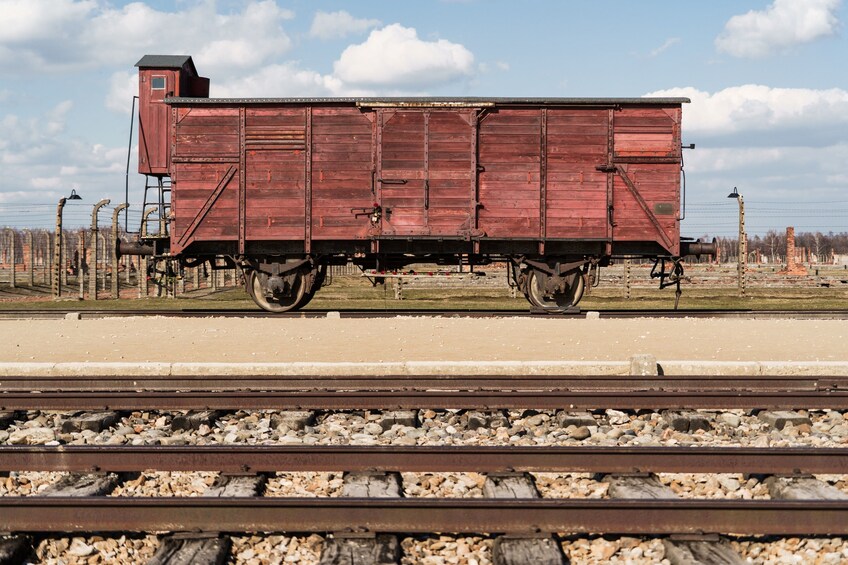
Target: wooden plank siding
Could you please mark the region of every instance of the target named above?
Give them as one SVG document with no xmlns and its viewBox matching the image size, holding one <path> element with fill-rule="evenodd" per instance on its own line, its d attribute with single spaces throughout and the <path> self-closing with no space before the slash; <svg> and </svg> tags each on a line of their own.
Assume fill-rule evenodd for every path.
<svg viewBox="0 0 848 565">
<path fill-rule="evenodd" d="M 425 237 L 513 239 L 543 244 L 547 240 L 585 240 L 621 242 L 655 242 L 672 253 L 679 251 L 680 174 L 680 107 L 638 105 L 618 107 L 602 106 L 455 108 L 361 108 L 348 102 L 331 103 L 207 104 L 174 106 L 171 148 L 173 252 L 178 253 L 196 241 L 277 241 L 303 241 L 307 251 L 312 240 L 358 240 L 376 237 Z M 373 226 L 368 213 L 376 204 L 383 208 L 382 220 Z M 212 194 L 233 165 L 239 170 L 222 189 Z"/>
<path fill-rule="evenodd" d="M 240 151 L 239 146 L 239 112 L 237 108 L 181 108 L 173 110 L 174 138 L 171 152 L 172 168 L 171 224 L 172 236 L 172 252 L 178 252 L 195 240 L 209 240 L 216 241 L 237 239 L 239 226 L 238 173 L 231 178 L 215 198 L 214 191 L 232 165 L 238 163 Z M 203 215 L 208 203 L 212 204 Z"/>
<path fill-rule="evenodd" d="M 307 111 L 305 106 L 273 108 L 248 108 L 245 117 L 245 240 L 302 240 L 305 236 L 306 146 Z"/>
<path fill-rule="evenodd" d="M 478 176 L 480 201 L 482 206 L 479 212 L 479 227 L 488 237 L 503 238 L 538 238 L 540 227 L 540 176 L 541 114 L 539 109 L 506 109 L 486 115 L 479 125 L 479 163 L 482 168 Z"/>
<path fill-rule="evenodd" d="M 606 163 L 608 152 L 608 109 L 550 109 L 547 113 L 546 237 L 551 238 L 582 238 L 603 239 L 607 234 L 607 175 L 596 170 L 597 165 Z"/>
<path fill-rule="evenodd" d="M 668 108 L 637 107 L 624 109 L 614 114 L 614 160 L 626 170 L 626 175 L 635 186 L 648 209 L 648 214 L 620 174 L 616 175 L 614 187 L 613 241 L 656 241 L 673 254 L 679 253 L 680 176 L 681 143 L 680 134 L 681 108 Z"/>
<path fill-rule="evenodd" d="M 378 169 L 379 199 L 383 208 L 382 231 L 384 235 L 428 235 L 425 205 L 426 154 L 425 112 L 416 111 L 403 111 L 389 110 L 379 111 L 380 147 Z"/>
<path fill-rule="evenodd" d="M 176 71 L 159 69 L 152 70 L 144 69 L 139 71 L 139 122 L 138 169 L 139 173 L 157 175 L 167 174 L 169 170 L 169 141 L 171 109 L 164 101 L 166 93 L 171 92 L 178 88 L 179 82 Z M 165 80 L 165 88 L 159 89 L 152 89 L 152 82 L 154 77 Z"/>
<path fill-rule="evenodd" d="M 625 108 L 615 114 L 615 158 L 650 157 L 679 159 L 681 150 L 679 125 L 681 112 L 679 108 Z"/>
<path fill-rule="evenodd" d="M 376 200 L 373 188 L 374 149 L 373 144 L 374 131 L 373 116 L 354 107 L 315 107 L 312 116 L 312 237 L 317 240 L 360 239 L 366 237 L 371 224 L 365 215 L 356 216 L 352 210 L 364 210 L 373 206 Z"/>
<path fill-rule="evenodd" d="M 431 235 L 456 236 L 472 227 L 474 210 L 473 195 L 469 188 L 474 175 L 473 138 L 475 134 L 472 123 L 474 110 L 429 112 L 428 145 L 428 224 Z"/>
</svg>

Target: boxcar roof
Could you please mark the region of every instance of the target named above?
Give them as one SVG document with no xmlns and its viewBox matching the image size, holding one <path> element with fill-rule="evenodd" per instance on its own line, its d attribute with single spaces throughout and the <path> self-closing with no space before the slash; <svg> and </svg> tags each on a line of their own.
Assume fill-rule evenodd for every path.
<svg viewBox="0 0 848 565">
<path fill-rule="evenodd" d="M 150 68 L 173 69 L 178 69 L 183 67 L 188 62 L 192 71 L 197 75 L 191 56 L 183 55 L 145 55 L 134 65 L 139 68 Z"/>
<path fill-rule="evenodd" d="M 176 105 L 257 105 L 266 104 L 270 105 L 299 104 L 347 104 L 362 107 L 469 107 L 514 106 L 562 106 L 585 105 L 589 106 L 630 105 L 676 105 L 690 102 L 689 98 L 678 97 L 636 98 L 548 98 L 536 97 L 522 98 L 500 97 L 408 97 L 400 98 L 396 97 L 318 98 L 211 98 L 171 97 L 164 100 L 168 103 Z"/>
</svg>

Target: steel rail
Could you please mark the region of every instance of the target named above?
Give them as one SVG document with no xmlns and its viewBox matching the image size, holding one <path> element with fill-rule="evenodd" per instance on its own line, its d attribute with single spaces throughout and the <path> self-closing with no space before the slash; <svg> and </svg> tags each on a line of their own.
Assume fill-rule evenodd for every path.
<svg viewBox="0 0 848 565">
<path fill-rule="evenodd" d="M 476 499 L 390 498 L 374 499 L 340 498 L 217 498 L 191 497 L 169 498 L 96 497 L 86 498 L 58 497 L 0 497 L 0 531 L 35 532 L 128 531 L 205 531 L 228 532 L 267 531 L 271 532 L 334 531 L 347 530 L 377 532 L 537 533 L 548 532 L 636 534 L 671 534 L 734 533 L 746 535 L 848 535 L 848 501 L 760 501 L 689 499 L 678 500 Z"/>
<path fill-rule="evenodd" d="M 378 309 L 358 310 L 336 309 L 305 310 L 283 313 L 270 313 L 253 309 L 200 309 L 166 310 L 84 310 L 72 309 L 0 310 L 0 319 L 62 319 L 68 313 L 78 313 L 81 319 L 94 319 L 114 317 L 201 317 L 302 318 L 322 318 L 330 311 L 338 312 L 342 318 L 382 318 L 402 316 L 433 317 L 543 317 L 583 318 L 586 311 L 562 312 L 523 309 L 505 310 L 474 310 L 462 309 L 416 310 L 404 309 L 390 310 Z M 848 319 L 848 310 L 706 310 L 702 309 L 680 310 L 626 310 L 597 310 L 601 318 L 610 319 L 653 318 L 698 318 L 841 320 Z"/>
<path fill-rule="evenodd" d="M 789 448 L 622 446 L 555 446 L 535 447 L 513 446 L 311 446 L 245 445 L 182 446 L 105 446 L 65 445 L 61 446 L 0 446 L 0 469 L 11 471 L 136 472 L 152 469 L 163 471 L 218 471 L 228 473 L 252 473 L 282 471 L 321 471 L 332 472 L 355 471 L 436 472 L 536 472 L 643 473 L 651 472 L 781 474 L 848 474 L 848 448 Z"/>
<path fill-rule="evenodd" d="M 334 410 L 369 409 L 379 410 L 432 408 L 477 409 L 483 410 L 517 408 L 548 409 L 595 409 L 599 407 L 621 409 L 844 409 L 848 406 L 848 391 L 820 392 L 798 391 L 779 392 L 742 390 L 736 391 L 607 391 L 575 392 L 559 390 L 443 391 L 343 391 L 226 391 L 219 391 L 94 392 L 75 391 L 53 392 L 14 392 L 0 393 L 0 410 L 200 410 L 204 409 L 235 410 L 243 409 Z"/>
<path fill-rule="evenodd" d="M 589 375 L 487 375 L 483 374 L 441 375 L 291 375 L 277 374 L 242 376 L 223 376 L 196 374 L 177 376 L 163 375 L 96 375 L 0 376 L 0 393 L 37 391 L 44 392 L 196 391 L 349 391 L 426 391 L 430 390 L 485 391 L 563 391 L 584 393 L 635 392 L 720 393 L 812 393 L 824 395 L 848 392 L 848 375 L 819 376 L 799 375 L 697 375 L 675 376 Z"/>
</svg>

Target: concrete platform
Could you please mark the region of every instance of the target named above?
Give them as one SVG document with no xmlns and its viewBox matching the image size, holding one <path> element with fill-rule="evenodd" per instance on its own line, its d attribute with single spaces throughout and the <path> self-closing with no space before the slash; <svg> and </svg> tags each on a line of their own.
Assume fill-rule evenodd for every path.
<svg viewBox="0 0 848 565">
<path fill-rule="evenodd" d="M 50 363 L 0 362 L 0 379 L 5 376 L 49 377 L 64 376 L 109 376 L 116 375 L 146 377 L 159 376 L 175 377 L 184 376 L 238 376 L 242 375 L 265 376 L 293 376 L 418 375 L 422 376 L 441 375 L 580 375 L 605 376 L 630 375 L 631 363 L 627 361 L 579 361 L 542 360 L 538 361 L 416 361 L 369 363 L 347 362 L 220 363 L 214 362 L 64 362 Z M 848 362 L 725 362 L 690 360 L 658 360 L 665 376 L 713 376 L 726 375 L 749 376 L 765 375 L 770 376 L 848 376 Z"/>
<path fill-rule="evenodd" d="M 209 318 L 142 317 L 70 320 L 0 320 L 0 377 L 7 375 L 207 375 L 274 374 L 297 375 L 349 375 L 520 374 L 543 375 L 558 373 L 604 375 L 650 374 L 669 375 L 848 375 L 848 320 L 769 320 L 636 318 L 632 319 L 566 319 L 549 316 L 510 318 L 411 317 L 357 319 L 335 318 Z"/>
</svg>

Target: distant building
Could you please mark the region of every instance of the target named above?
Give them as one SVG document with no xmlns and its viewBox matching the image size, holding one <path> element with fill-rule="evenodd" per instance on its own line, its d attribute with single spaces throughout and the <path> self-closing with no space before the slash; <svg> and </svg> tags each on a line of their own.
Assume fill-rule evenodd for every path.
<svg viewBox="0 0 848 565">
<path fill-rule="evenodd" d="M 832 264 L 837 265 L 848 265 L 848 254 L 835 254 L 835 252 L 832 256 Z"/>
</svg>

